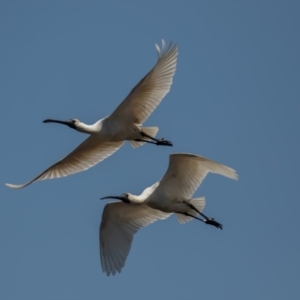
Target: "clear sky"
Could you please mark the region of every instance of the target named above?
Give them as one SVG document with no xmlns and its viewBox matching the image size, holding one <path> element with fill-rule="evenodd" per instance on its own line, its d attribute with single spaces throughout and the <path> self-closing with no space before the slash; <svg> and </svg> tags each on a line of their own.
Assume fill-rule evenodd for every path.
<svg viewBox="0 0 300 300">
<path fill-rule="evenodd" d="M 300 202 L 299 172 L 300 84 L 299 1 L 16 1 L 2 0 L 0 4 L 0 99 L 1 103 L 0 242 L 0 298 L 8 300 L 101 299 L 250 299 L 295 299 L 299 298 L 300 258 L 299 220 Z M 102 211 L 106 202 L 98 200 L 103 196 L 128 192 L 138 194 L 163 176 L 168 164 L 168 155 L 175 152 L 189 152 L 206 156 L 236 169 L 241 179 L 237 182 L 211 173 L 194 196 L 206 196 L 207 202 L 204 212 L 224 225 L 223 231 L 195 221 L 180 226 L 174 216 L 144 228 L 135 236 L 131 251 L 121 275 L 107 277 L 101 270 L 99 257 L 98 232 Z M 177 43 L 179 52 L 177 69 L 171 91 L 146 122 L 144 126 L 160 126 L 158 135 L 174 142 L 174 148 L 148 145 L 133 150 L 128 143 L 112 156 L 88 171 L 64 178 L 36 183 L 22 190 L 12 190 L 4 186 L 5 182 L 24 183 L 67 154 L 84 139 L 85 135 L 59 125 L 41 123 L 46 118 L 66 119 L 76 118 L 90 124 L 112 112 L 134 86 L 156 63 L 155 43 L 161 43 L 161 38 Z"/>
</svg>

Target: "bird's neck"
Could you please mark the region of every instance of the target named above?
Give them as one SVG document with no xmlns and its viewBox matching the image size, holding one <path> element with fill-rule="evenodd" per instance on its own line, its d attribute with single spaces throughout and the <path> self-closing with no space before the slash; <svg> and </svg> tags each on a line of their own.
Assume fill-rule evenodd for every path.
<svg viewBox="0 0 300 300">
<path fill-rule="evenodd" d="M 76 128 L 77 131 L 84 133 L 91 134 L 99 132 L 99 126 L 97 126 L 97 123 L 90 125 L 84 123 L 80 123 Z"/>
<path fill-rule="evenodd" d="M 145 198 L 143 194 L 139 195 L 131 195 L 130 200 L 130 202 L 136 204 L 140 204 L 144 203 L 146 199 Z"/>
</svg>

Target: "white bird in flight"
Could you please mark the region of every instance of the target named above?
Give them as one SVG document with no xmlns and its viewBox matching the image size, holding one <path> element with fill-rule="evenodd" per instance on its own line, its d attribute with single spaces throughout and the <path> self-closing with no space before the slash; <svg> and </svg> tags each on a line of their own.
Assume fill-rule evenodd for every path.
<svg viewBox="0 0 300 300">
<path fill-rule="evenodd" d="M 143 123 L 148 118 L 164 97 L 170 90 L 176 67 L 178 52 L 177 45 L 170 44 L 166 48 L 166 43 L 162 39 L 162 48 L 155 44 L 158 55 L 158 59 L 156 64 L 144 78 L 134 87 L 126 98 L 115 110 L 112 114 L 102 119 L 91 125 L 84 124 L 77 119 L 73 119 L 66 121 L 49 119 L 42 121 L 45 123 L 57 123 L 66 125 L 80 132 L 90 134 L 90 136 L 74 150 L 65 157 L 25 184 L 18 185 L 5 183 L 9 188 L 22 188 L 36 181 L 62 177 L 77 173 L 88 169 L 95 165 L 114 153 L 123 145 L 125 140 L 129 140 L 134 149 L 146 143 L 150 143 L 158 145 L 172 146 L 171 142 L 164 139 L 156 139 L 155 136 L 158 131 L 158 127 L 141 127 Z"/>
<path fill-rule="evenodd" d="M 170 155 L 168 168 L 163 178 L 151 186 L 147 188 L 138 196 L 127 193 L 117 196 L 107 196 L 100 199 L 118 199 L 123 201 L 107 203 L 103 211 L 102 218 L 99 230 L 99 236 L 100 256 L 102 269 L 107 275 L 120 273 L 125 264 L 125 262 L 130 250 L 133 236 L 140 228 L 156 221 L 168 218 L 172 213 L 176 213 L 179 223 L 184 223 L 193 219 L 197 219 L 205 223 L 216 227 L 222 229 L 222 225 L 213 219 L 208 217 L 202 213 L 205 203 L 205 197 L 195 198 L 191 198 L 205 177 L 210 172 L 222 175 L 237 180 L 238 176 L 233 169 L 203 157 L 191 154 L 179 153 Z M 199 213 L 204 219 L 197 217 Z"/>
</svg>

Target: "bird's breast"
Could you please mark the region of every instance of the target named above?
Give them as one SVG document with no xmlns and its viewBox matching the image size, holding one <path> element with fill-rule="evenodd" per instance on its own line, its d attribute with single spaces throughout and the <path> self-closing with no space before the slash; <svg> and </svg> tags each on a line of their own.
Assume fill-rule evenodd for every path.
<svg viewBox="0 0 300 300">
<path fill-rule="evenodd" d="M 147 201 L 147 205 L 154 209 L 156 209 L 167 213 L 171 213 L 182 212 L 186 210 L 187 207 L 189 209 L 184 202 L 185 199 L 170 196 L 163 194 L 157 195 L 153 194 L 154 197 L 150 197 L 149 201 Z"/>
<path fill-rule="evenodd" d="M 159 210 L 166 213 L 173 213 L 174 211 L 174 207 L 173 203 L 170 202 L 165 200 L 166 199 L 158 199 L 154 201 L 151 201 L 147 202 L 147 205 L 152 208 L 158 210 Z"/>
</svg>

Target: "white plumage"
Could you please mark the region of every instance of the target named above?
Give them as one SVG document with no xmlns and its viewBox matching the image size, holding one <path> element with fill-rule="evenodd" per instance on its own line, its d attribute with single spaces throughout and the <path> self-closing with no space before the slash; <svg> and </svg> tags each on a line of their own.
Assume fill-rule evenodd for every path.
<svg viewBox="0 0 300 300">
<path fill-rule="evenodd" d="M 104 272 L 114 275 L 122 269 L 129 253 L 134 234 L 141 228 L 157 220 L 161 220 L 169 217 L 172 213 L 176 213 L 180 223 L 184 223 L 194 218 L 199 220 L 207 224 L 215 226 L 222 229 L 222 225 L 212 218 L 209 218 L 202 213 L 205 205 L 205 201 L 204 197 L 198 198 L 191 198 L 209 171 L 229 178 L 237 180 L 238 177 L 235 170 L 206 158 L 191 154 L 179 153 L 170 155 L 169 166 L 164 176 L 160 181 L 145 189 L 142 194 L 138 196 L 127 193 L 120 196 L 108 196 L 101 199 L 113 198 L 121 200 L 124 202 L 113 202 L 106 205 L 103 211 L 99 232 L 101 265 Z M 203 219 L 197 217 L 198 213 L 202 215 Z"/>
<path fill-rule="evenodd" d="M 172 143 L 163 139 L 156 139 L 155 136 L 159 127 L 141 127 L 142 125 L 169 91 L 172 84 L 173 77 L 176 69 L 178 51 L 176 45 L 170 44 L 167 48 L 163 39 L 162 42 L 162 48 L 155 44 L 158 54 L 158 59 L 156 64 L 151 70 L 131 91 L 125 99 L 110 116 L 104 118 L 91 125 L 85 124 L 76 119 L 72 119 L 67 121 L 63 121 L 48 119 L 43 122 L 48 123 L 58 123 L 66 125 L 78 131 L 90 134 L 88 138 L 73 151 L 68 155 L 25 184 L 18 185 L 12 184 L 5 184 L 11 188 L 22 188 L 36 181 L 62 177 L 77 173 L 86 170 L 100 162 L 107 157 L 111 155 L 121 147 L 125 140 L 129 140 L 134 148 L 142 145 L 146 142 L 158 145 L 172 146 Z"/>
</svg>

